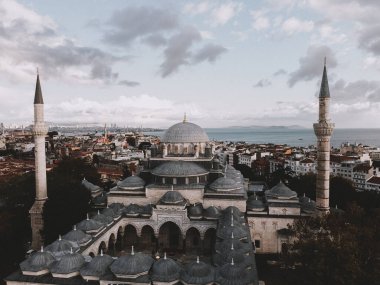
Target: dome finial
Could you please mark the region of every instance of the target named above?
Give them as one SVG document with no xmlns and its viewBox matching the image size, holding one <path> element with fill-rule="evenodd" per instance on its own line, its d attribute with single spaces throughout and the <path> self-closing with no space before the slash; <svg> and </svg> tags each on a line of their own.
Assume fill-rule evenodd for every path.
<svg viewBox="0 0 380 285">
<path fill-rule="evenodd" d="M 85 219 L 89 220 L 89 214 L 87 212 L 87 218 Z"/>
<path fill-rule="evenodd" d="M 199 265 L 200 260 L 198 255 L 197 257 L 197 261 L 196 261 Z"/>
<path fill-rule="evenodd" d="M 235 226 L 234 225 L 233 215 L 232 217 L 231 215 L 231 227 Z"/>
<path fill-rule="evenodd" d="M 131 255 L 132 255 L 136 254 L 134 252 L 134 246 L 132 244 L 131 251 Z"/>
<path fill-rule="evenodd" d="M 231 238 L 234 239 L 234 234 L 235 233 L 231 232 Z"/>
<path fill-rule="evenodd" d="M 231 246 L 231 250 L 234 250 L 234 246 L 232 241 Z"/>
<path fill-rule="evenodd" d="M 103 249 L 101 249 L 100 256 L 103 256 Z"/>
<path fill-rule="evenodd" d="M 74 231 L 78 230 L 77 229 L 76 225 L 74 225 L 73 228 Z"/>
<path fill-rule="evenodd" d="M 62 236 L 60 234 L 59 236 L 59 241 L 63 240 L 62 239 Z"/>
<path fill-rule="evenodd" d="M 42 244 L 41 247 L 41 252 L 44 252 L 44 248 Z"/>
<path fill-rule="evenodd" d="M 166 261 L 167 257 L 166 252 L 164 252 L 164 258 Z"/>
<path fill-rule="evenodd" d="M 183 123 L 186 123 L 187 122 L 187 118 L 186 111 L 184 114 Z"/>
<path fill-rule="evenodd" d="M 100 215 L 100 210 L 98 208 L 97 214 Z"/>
<path fill-rule="evenodd" d="M 234 259 L 232 257 L 231 261 L 231 265 L 234 265 Z"/>
<path fill-rule="evenodd" d="M 70 253 L 73 254 L 73 248 L 71 246 L 70 251 Z"/>
<path fill-rule="evenodd" d="M 174 191 L 174 185 L 172 183 L 171 187 L 171 191 Z"/>
</svg>

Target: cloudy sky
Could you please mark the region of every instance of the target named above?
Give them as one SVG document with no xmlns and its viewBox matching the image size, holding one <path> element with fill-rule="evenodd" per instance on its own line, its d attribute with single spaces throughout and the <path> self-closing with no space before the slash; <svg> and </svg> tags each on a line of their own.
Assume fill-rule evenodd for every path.
<svg viewBox="0 0 380 285">
<path fill-rule="evenodd" d="M 32 123 L 33 101 L 37 66 L 39 68 L 45 105 L 46 120 L 52 122 L 85 122 L 116 123 L 121 126 L 166 127 L 181 120 L 185 111 L 191 121 L 206 127 L 221 127 L 235 125 L 298 125 L 310 127 L 317 117 L 317 99 L 323 64 L 323 57 L 327 56 L 327 62 L 332 106 L 330 115 L 338 128 L 361 127 L 380 127 L 379 115 L 380 111 L 380 0 L 274 0 L 228 1 L 187 1 L 169 0 L 165 1 L 47 0 L 0 0 L 0 123 Z"/>
</svg>

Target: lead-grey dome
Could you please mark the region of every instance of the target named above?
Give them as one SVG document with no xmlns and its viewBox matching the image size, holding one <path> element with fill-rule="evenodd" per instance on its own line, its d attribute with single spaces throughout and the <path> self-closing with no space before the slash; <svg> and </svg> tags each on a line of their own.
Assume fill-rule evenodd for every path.
<svg viewBox="0 0 380 285">
<path fill-rule="evenodd" d="M 55 260 L 55 259 L 52 254 L 43 250 L 43 247 L 40 252 L 36 252 L 33 254 L 27 259 L 20 263 L 20 268 L 23 272 L 23 274 L 25 274 L 29 272 L 33 272 L 34 274 L 39 273 L 44 274 L 48 273 L 48 269 L 50 266 Z"/>
<path fill-rule="evenodd" d="M 181 281 L 182 281 L 186 284 L 208 284 L 212 283 L 215 279 L 215 269 L 210 265 L 197 259 L 197 261 L 195 261 L 187 265 L 186 264 L 185 270 L 182 271 L 181 276 Z"/>
<path fill-rule="evenodd" d="M 206 170 L 197 164 L 193 162 L 177 161 L 172 161 L 161 164 L 152 170 L 152 174 L 157 176 L 168 177 L 186 177 L 206 175 L 208 174 L 207 170 Z"/>
<path fill-rule="evenodd" d="M 108 268 L 114 261 L 114 260 L 111 256 L 101 253 L 101 254 L 95 257 L 80 270 L 80 273 L 85 280 L 86 278 L 87 277 L 98 278 L 105 274 Z"/>
<path fill-rule="evenodd" d="M 76 272 L 80 273 L 78 272 L 85 262 L 84 258 L 81 254 L 77 253 L 71 253 L 64 255 L 60 260 L 53 263 L 51 268 L 50 270 L 54 278 L 54 274 L 68 274 Z"/>
<path fill-rule="evenodd" d="M 290 199 L 295 198 L 297 197 L 297 193 L 293 191 L 288 187 L 281 181 L 280 182 L 269 190 L 266 191 L 266 196 L 269 197 L 277 199 Z"/>
<path fill-rule="evenodd" d="M 221 216 L 221 212 L 218 208 L 214 206 L 211 206 L 204 210 L 203 217 L 208 220 L 217 220 Z"/>
<path fill-rule="evenodd" d="M 267 208 L 266 207 L 264 203 L 261 198 L 259 198 L 255 195 L 253 195 L 249 197 L 247 201 L 247 209 L 252 211 L 256 211 L 258 212 L 263 211 Z"/>
<path fill-rule="evenodd" d="M 236 190 L 240 190 L 242 187 L 242 185 L 238 183 L 234 180 L 231 178 L 223 177 L 221 177 L 217 179 L 212 183 L 211 183 L 209 187 L 213 190 L 219 192 L 227 192 Z"/>
<path fill-rule="evenodd" d="M 171 190 L 173 191 L 168 191 L 161 197 L 160 202 L 164 204 L 182 204 L 186 202 L 186 201 L 182 195 L 179 192 L 175 191 Z"/>
<path fill-rule="evenodd" d="M 142 253 L 138 253 L 134 254 L 133 249 L 131 254 L 120 257 L 115 261 L 114 261 L 110 267 L 110 269 L 117 277 L 122 278 L 135 278 L 139 276 L 147 274 L 151 267 L 154 261 L 152 257 L 148 255 Z"/>
<path fill-rule="evenodd" d="M 135 189 L 140 189 L 144 187 L 145 185 L 145 181 L 141 178 L 138 176 L 130 176 L 125 179 L 117 183 L 117 187 L 120 189 L 130 190 Z"/>
<path fill-rule="evenodd" d="M 75 225 L 74 226 L 73 230 L 72 230 L 63 236 L 64 239 L 72 242 L 76 242 L 79 246 L 82 246 L 88 243 L 92 238 L 91 236 L 85 233 L 81 230 L 77 229 Z"/>
<path fill-rule="evenodd" d="M 188 122 L 184 121 L 186 122 L 181 122 L 174 125 L 167 129 L 161 139 L 161 142 L 168 143 L 204 143 L 209 141 L 208 135 L 206 133 L 201 127 L 193 123 Z"/>
<path fill-rule="evenodd" d="M 243 267 L 235 264 L 233 260 L 231 260 L 231 263 L 226 264 L 219 268 L 218 272 L 219 274 L 218 279 L 217 277 L 218 284 L 225 285 L 240 285 L 251 284 L 253 283 L 249 275 L 247 270 Z"/>
<path fill-rule="evenodd" d="M 178 280 L 179 280 L 181 271 L 182 269 L 177 262 L 170 258 L 167 258 L 165 252 L 165 257 L 158 260 L 153 264 L 152 271 L 152 281 L 167 282 L 172 282 Z"/>
</svg>

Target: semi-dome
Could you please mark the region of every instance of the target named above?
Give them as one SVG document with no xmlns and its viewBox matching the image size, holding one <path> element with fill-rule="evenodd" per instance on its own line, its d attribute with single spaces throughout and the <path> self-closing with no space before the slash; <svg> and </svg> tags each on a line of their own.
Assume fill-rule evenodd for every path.
<svg viewBox="0 0 380 285">
<path fill-rule="evenodd" d="M 171 282 L 178 281 L 180 277 L 180 274 L 182 269 L 177 262 L 170 258 L 167 258 L 165 252 L 165 256 L 154 263 L 152 269 L 152 281 L 165 282 Z"/>
<path fill-rule="evenodd" d="M 217 179 L 212 183 L 211 183 L 209 187 L 213 190 L 219 192 L 227 192 L 236 190 L 240 190 L 242 187 L 242 185 L 238 183 L 234 180 L 231 178 L 223 177 L 221 177 Z"/>
<path fill-rule="evenodd" d="M 81 254 L 77 253 L 69 253 L 65 255 L 61 257 L 61 259 L 53 263 L 51 268 L 50 270 L 54 278 L 55 277 L 70 277 L 74 276 L 79 275 L 79 271 L 85 262 L 84 258 Z M 68 276 L 63 276 L 66 275 Z"/>
<path fill-rule="evenodd" d="M 154 261 L 152 257 L 148 255 L 141 253 L 136 253 L 135 255 L 133 248 L 131 254 L 120 257 L 115 261 L 114 261 L 110 267 L 110 270 L 119 278 L 136 278 L 143 275 L 148 274 L 149 271 Z"/>
<path fill-rule="evenodd" d="M 178 192 L 173 190 L 169 191 L 168 191 L 161 197 L 160 202 L 164 204 L 174 205 L 181 204 L 185 203 L 186 201 L 182 195 Z"/>
<path fill-rule="evenodd" d="M 185 121 L 176 124 L 167 129 L 161 139 L 161 142 L 168 143 L 204 143 L 209 141 L 208 135 L 206 133 L 201 127 L 193 123 Z"/>
<path fill-rule="evenodd" d="M 199 260 L 199 257 L 197 257 L 197 261 L 187 264 L 181 274 L 181 279 L 182 283 L 189 285 L 196 284 L 211 284 L 214 282 L 215 278 L 215 269 L 210 265 L 206 263 Z"/>
<path fill-rule="evenodd" d="M 143 188 L 145 185 L 145 181 L 141 178 L 138 176 L 130 176 L 125 179 L 117 183 L 117 188 L 124 190 L 128 190 L 139 189 Z"/>
<path fill-rule="evenodd" d="M 73 242 L 76 242 L 79 246 L 83 246 L 87 244 L 92 238 L 91 236 L 76 228 L 76 225 L 74 225 L 73 230 L 72 230 L 63 236 L 63 239 Z"/>
<path fill-rule="evenodd" d="M 51 253 L 44 251 L 42 247 L 40 252 L 36 252 L 33 254 L 27 259 L 20 263 L 20 268 L 22 271 L 24 275 L 44 275 L 48 273 L 49 273 L 49 268 L 51 264 L 55 261 L 55 259 Z"/>
<path fill-rule="evenodd" d="M 269 190 L 266 191 L 266 196 L 269 197 L 277 199 L 290 199 L 295 198 L 297 197 L 297 193 L 293 191 L 288 187 L 281 181 L 280 182 Z"/>
<path fill-rule="evenodd" d="M 109 266 L 113 263 L 114 259 L 110 256 L 101 252 L 101 254 L 95 257 L 83 267 L 80 271 L 81 276 L 86 280 L 99 280 L 99 276 L 100 277 L 106 273 Z"/>
<path fill-rule="evenodd" d="M 157 176 L 168 177 L 186 177 L 206 175 L 208 174 L 208 171 L 203 168 L 197 164 L 193 162 L 177 161 L 172 161 L 161 164 L 152 170 L 152 174 Z"/>
</svg>

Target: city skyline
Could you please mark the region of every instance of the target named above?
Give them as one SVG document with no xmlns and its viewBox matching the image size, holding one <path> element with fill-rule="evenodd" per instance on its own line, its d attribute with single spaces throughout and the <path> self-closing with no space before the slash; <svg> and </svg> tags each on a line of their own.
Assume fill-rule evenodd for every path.
<svg viewBox="0 0 380 285">
<path fill-rule="evenodd" d="M 318 95 L 324 59 L 326 55 L 331 95 L 331 116 L 338 128 L 357 127 L 380 127 L 376 117 L 380 109 L 380 82 L 377 78 L 380 66 L 378 26 L 375 20 L 380 9 L 380 2 L 356 0 L 343 2 L 339 0 L 305 1 L 290 0 L 282 1 L 273 0 L 252 2 L 246 1 L 160 1 L 158 5 L 153 1 L 82 1 L 78 3 L 71 1 L 20 1 L 6 0 L 0 2 L 0 50 L 0 99 L 2 100 L 0 122 L 9 123 L 32 123 L 33 111 L 31 107 L 37 66 L 40 73 L 46 111 L 46 122 L 104 122 L 122 125 L 165 128 L 181 120 L 185 111 L 189 120 L 205 127 L 217 127 L 261 125 L 299 125 L 310 128 L 317 117 Z"/>
</svg>

